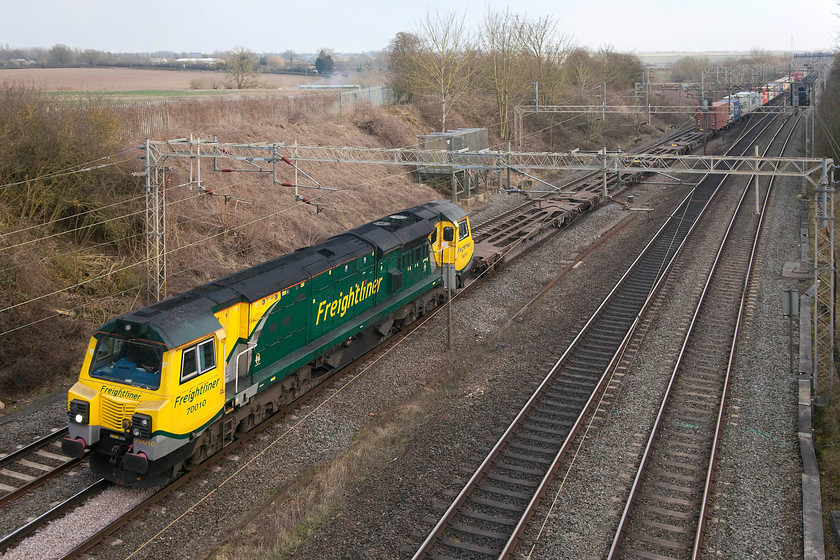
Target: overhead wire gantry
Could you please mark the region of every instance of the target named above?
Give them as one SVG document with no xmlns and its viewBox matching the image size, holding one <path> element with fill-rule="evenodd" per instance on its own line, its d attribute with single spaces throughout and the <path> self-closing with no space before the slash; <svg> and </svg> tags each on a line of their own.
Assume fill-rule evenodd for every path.
<svg viewBox="0 0 840 560">
<path fill-rule="evenodd" d="M 814 322 L 816 346 L 814 369 L 815 382 L 833 379 L 834 285 L 834 161 L 826 158 L 790 157 L 750 157 L 675 155 L 628 153 L 618 150 L 554 152 L 526 152 L 482 150 L 477 152 L 438 150 L 310 146 L 282 143 L 225 143 L 195 139 L 179 139 L 166 141 L 146 141 L 144 148 L 146 191 L 147 259 L 152 298 L 159 300 L 166 296 L 165 170 L 172 159 L 188 159 L 196 169 L 197 183 L 201 190 L 200 161 L 211 159 L 214 171 L 260 173 L 271 177 L 274 184 L 295 188 L 296 200 L 302 200 L 297 189 L 336 190 L 322 185 L 306 174 L 312 185 L 278 180 L 278 165 L 290 165 L 300 172 L 300 163 L 317 163 L 402 166 L 416 169 L 429 166 L 450 171 L 479 170 L 498 174 L 498 186 L 502 189 L 504 175 L 510 171 L 595 171 L 603 174 L 605 200 L 608 173 L 658 173 L 700 175 L 716 174 L 767 177 L 798 177 L 813 186 L 814 246 L 814 277 L 817 288 Z M 457 189 L 453 188 L 452 197 L 457 201 Z"/>
</svg>

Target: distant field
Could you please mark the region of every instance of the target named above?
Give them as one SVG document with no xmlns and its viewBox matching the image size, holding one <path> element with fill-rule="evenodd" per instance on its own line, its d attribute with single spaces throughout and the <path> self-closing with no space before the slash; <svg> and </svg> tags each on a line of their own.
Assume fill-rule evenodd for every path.
<svg viewBox="0 0 840 560">
<path fill-rule="evenodd" d="M 678 52 L 674 53 L 636 53 L 644 64 L 655 65 L 671 65 L 682 58 L 690 56 L 700 58 L 707 58 L 712 64 L 720 64 L 743 57 L 749 57 L 751 53 L 728 52 L 724 53 L 718 52 Z"/>
<path fill-rule="evenodd" d="M 222 88 L 226 77 L 222 71 L 188 71 L 116 68 L 31 68 L 29 69 L 0 69 L 0 85 L 18 84 L 51 92 L 85 92 L 94 93 L 121 92 L 132 95 L 158 95 L 164 92 L 183 92 L 187 94 L 200 90 L 213 90 L 214 86 Z M 298 85 L 317 83 L 320 78 L 290 75 L 267 74 L 260 75 L 259 82 L 265 88 L 274 90 L 281 89 L 295 89 Z M 219 90 L 228 93 L 234 90 Z"/>
</svg>

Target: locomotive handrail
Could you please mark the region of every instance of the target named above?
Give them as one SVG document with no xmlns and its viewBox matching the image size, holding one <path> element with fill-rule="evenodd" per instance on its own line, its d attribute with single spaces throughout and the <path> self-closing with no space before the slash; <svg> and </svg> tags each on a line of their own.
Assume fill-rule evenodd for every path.
<svg viewBox="0 0 840 560">
<path fill-rule="evenodd" d="M 244 354 L 252 352 L 256 348 L 257 344 L 255 341 L 247 341 L 247 347 L 236 355 L 235 371 L 234 390 L 234 394 L 238 394 L 239 365 L 241 356 Z"/>
</svg>

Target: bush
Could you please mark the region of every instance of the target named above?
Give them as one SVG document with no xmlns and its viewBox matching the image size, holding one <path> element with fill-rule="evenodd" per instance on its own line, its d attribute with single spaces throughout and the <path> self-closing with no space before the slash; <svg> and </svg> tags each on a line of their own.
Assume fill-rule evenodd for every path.
<svg viewBox="0 0 840 560">
<path fill-rule="evenodd" d="M 36 91 L 19 88 L 0 90 L 0 145 L 4 146 L 0 154 L 0 184 L 11 185 L 0 191 L 0 200 L 9 205 L 20 218 L 51 222 L 74 214 L 79 209 L 99 206 L 110 195 L 127 192 L 129 184 L 111 157 L 117 151 L 119 124 L 116 114 L 105 103 L 95 101 L 76 103 L 52 99 Z M 78 221 L 64 220 L 55 227 L 78 227 Z"/>
<path fill-rule="evenodd" d="M 364 132 L 379 139 L 388 147 L 394 148 L 408 146 L 414 144 L 405 132 L 405 127 L 398 118 L 379 108 L 375 107 L 368 103 L 358 104 L 350 118 L 354 125 Z"/>
</svg>

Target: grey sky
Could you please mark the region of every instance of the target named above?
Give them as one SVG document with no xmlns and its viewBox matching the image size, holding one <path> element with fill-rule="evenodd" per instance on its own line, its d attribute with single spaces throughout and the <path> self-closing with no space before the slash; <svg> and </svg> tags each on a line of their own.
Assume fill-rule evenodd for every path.
<svg viewBox="0 0 840 560">
<path fill-rule="evenodd" d="M 185 51 L 211 53 L 243 46 L 256 52 L 281 52 L 289 48 L 299 52 L 313 52 L 325 47 L 341 52 L 359 52 L 383 49 L 398 31 L 411 31 L 428 12 L 451 10 L 455 5 L 471 27 L 477 26 L 489 7 L 502 12 L 510 5 L 513 12 L 533 17 L 552 15 L 559 18 L 560 30 L 573 38 L 578 45 L 594 48 L 610 46 L 623 51 L 748 51 L 755 47 L 777 50 L 803 50 L 828 49 L 833 47 L 840 20 L 834 13 L 840 11 L 834 0 L 729 0 L 654 0 L 643 2 L 612 0 L 518 0 L 514 3 L 494 0 L 464 0 L 448 3 L 405 0 L 327 0 L 316 2 L 274 2 L 250 0 L 187 2 L 180 0 L 145 0 L 137 3 L 120 0 L 0 0 L 0 45 L 15 47 L 48 47 L 61 43 L 73 48 L 120 52 Z"/>
</svg>

